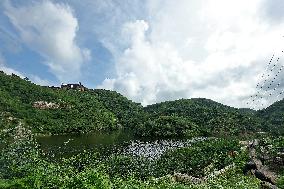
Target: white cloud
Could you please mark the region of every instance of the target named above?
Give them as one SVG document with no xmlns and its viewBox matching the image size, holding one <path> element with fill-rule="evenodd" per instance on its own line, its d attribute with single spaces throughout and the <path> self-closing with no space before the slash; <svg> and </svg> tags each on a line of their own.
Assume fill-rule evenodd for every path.
<svg viewBox="0 0 284 189">
<path fill-rule="evenodd" d="M 8 67 L 3 64 L 2 65 L 0 61 L 0 70 L 9 75 L 15 74 L 21 77 L 22 79 L 23 77 L 23 75 L 19 72 L 13 69 Z"/>
<path fill-rule="evenodd" d="M 68 5 L 56 3 L 46 0 L 35 2 L 24 6 L 16 7 L 7 2 L 5 14 L 9 17 L 11 22 L 18 30 L 22 39 L 30 48 L 39 53 L 46 58 L 45 64 L 49 66 L 50 71 L 56 75 L 59 80 L 64 81 L 70 81 L 75 80 L 80 77 L 80 68 L 84 62 L 90 60 L 90 52 L 88 49 L 80 48 L 76 42 L 76 33 L 78 29 L 78 22 L 72 10 Z"/>
<path fill-rule="evenodd" d="M 284 2 L 281 0 L 276 0 L 272 1 L 268 0 L 263 0 L 262 6 L 259 8 L 261 8 L 261 12 L 263 15 L 265 19 L 266 19 L 273 24 L 278 24 L 282 22 L 283 22 L 284 18 L 284 11 L 283 13 L 284 6 Z"/>
<path fill-rule="evenodd" d="M 36 51 L 41 53 L 47 59 L 46 63 L 60 80 L 76 79 L 84 62 L 91 60 L 90 50 L 79 47 L 76 41 L 78 28 L 78 19 L 80 23 L 80 38 L 86 41 L 93 37 L 108 49 L 114 58 L 106 61 L 116 62 L 114 68 L 115 75 L 104 81 L 100 87 L 117 90 L 132 99 L 145 105 L 161 101 L 181 98 L 202 97 L 208 98 L 237 107 L 262 107 L 267 105 L 280 98 L 275 95 L 284 87 L 284 77 L 277 79 L 282 83 L 270 98 L 264 93 L 265 89 L 258 93 L 255 88 L 271 55 L 276 52 L 281 52 L 284 40 L 282 32 L 284 28 L 282 7 L 284 6 L 284 1 L 256 0 L 249 1 L 245 0 L 234 1 L 222 0 L 201 0 L 197 1 L 189 0 L 151 0 L 141 1 L 87 0 L 81 1 L 73 0 L 67 1 L 76 9 L 77 19 L 69 6 L 57 2 L 67 2 L 62 0 L 54 1 L 45 0 L 22 7 L 6 6 L 6 13 L 19 31 L 24 42 Z M 252 94 L 261 94 L 264 98 L 257 103 L 245 105 Z M 113 73 L 113 70 L 108 70 L 107 73 Z M 282 54 L 278 53 L 282 60 Z"/>
<path fill-rule="evenodd" d="M 30 74 L 28 78 L 34 83 L 42 86 L 51 86 L 55 84 L 52 84 L 49 80 L 40 78 L 39 76 L 35 75 L 32 74 L 31 76 Z"/>
<path fill-rule="evenodd" d="M 29 79 L 34 83 L 39 85 L 46 86 L 53 85 L 48 80 L 40 78 L 39 76 L 31 74 L 32 75 L 26 75 L 12 68 L 8 67 L 5 60 L 1 53 L 0 54 L 0 70 L 9 75 L 15 74 L 16 75 L 23 79 L 24 78 L 28 76 Z"/>
<path fill-rule="evenodd" d="M 22 79 L 23 77 L 23 75 L 19 72 L 13 69 L 6 66 L 6 63 L 4 58 L 0 52 L 0 70 L 9 75 L 14 74 L 15 74 L 21 77 Z"/>
<path fill-rule="evenodd" d="M 266 19 L 262 18 L 262 10 L 263 0 L 253 0 L 249 2 L 245 0 L 235 1 L 220 0 L 216 1 L 206 0 L 198 1 L 148 1 L 149 19 L 132 21 L 125 24 L 122 29 L 122 34 L 128 45 L 116 58 L 116 69 L 117 77 L 105 80 L 101 87 L 117 90 L 136 101 L 141 102 L 145 105 L 160 101 L 180 98 L 203 97 L 210 98 L 226 104 L 237 107 L 253 106 L 257 108 L 262 107 L 261 103 L 245 105 L 251 95 L 257 93 L 255 87 L 271 55 L 276 51 L 281 51 L 283 46 L 282 32 L 284 28 L 284 24 L 273 25 Z M 267 98 L 264 107 L 276 99 Z"/>
</svg>

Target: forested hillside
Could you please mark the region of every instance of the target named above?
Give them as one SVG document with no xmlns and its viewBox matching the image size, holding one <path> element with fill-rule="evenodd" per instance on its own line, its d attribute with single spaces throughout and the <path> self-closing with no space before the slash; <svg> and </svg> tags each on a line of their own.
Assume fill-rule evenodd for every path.
<svg viewBox="0 0 284 189">
<path fill-rule="evenodd" d="M 236 109 L 211 100 L 202 98 L 184 99 L 164 102 L 147 106 L 143 108 L 141 104 L 133 102 L 115 91 L 111 91 L 102 89 L 89 89 L 85 91 L 58 89 L 53 89 L 36 85 L 15 75 L 7 75 L 2 72 L 0 74 L 0 108 L 1 116 L 7 117 L 11 119 L 15 118 L 20 119 L 36 133 L 50 133 L 50 134 L 75 132 L 76 133 L 88 132 L 96 130 L 130 129 L 137 135 L 147 137 L 158 136 L 168 137 L 185 136 L 215 136 L 248 135 L 262 130 L 279 134 L 283 132 L 283 124 L 284 120 L 283 115 L 284 105 L 283 100 L 275 103 L 266 109 L 256 112 L 250 109 Z"/>
<path fill-rule="evenodd" d="M 88 132 L 94 130 L 109 130 L 117 128 L 119 120 L 113 112 L 105 107 L 105 104 L 101 102 L 97 95 L 91 93 L 72 90 L 51 89 L 47 87 L 39 86 L 24 80 L 15 75 L 10 76 L 0 72 L 0 111 L 2 116 L 10 117 L 10 119 L 16 118 L 20 119 L 35 132 L 56 134 L 54 133 L 83 132 Z"/>
<path fill-rule="evenodd" d="M 143 117 L 145 113 L 141 104 L 139 103 L 135 103 L 128 99 L 122 95 L 114 91 L 107 90 L 101 89 L 95 89 L 93 90 L 89 90 L 88 93 L 96 95 L 97 99 L 109 110 L 114 113 L 115 116 L 117 117 L 119 126 L 125 128 L 134 128 L 142 117 Z"/>
<path fill-rule="evenodd" d="M 262 118 L 263 118 L 264 122 L 263 123 L 263 130 L 269 132 L 273 133 L 275 135 L 283 135 L 284 133 L 284 100 L 281 100 L 274 103 L 270 106 L 264 109 L 257 112 L 257 115 Z"/>
<path fill-rule="evenodd" d="M 258 131 L 260 130 L 260 126 L 261 120 L 250 111 L 245 111 L 241 110 L 221 104 L 212 100 L 201 98 L 194 98 L 192 99 L 184 99 L 172 101 L 164 102 L 157 104 L 151 105 L 146 107 L 145 110 L 154 117 L 173 116 L 182 119 L 186 120 L 190 125 L 194 124 L 201 134 L 206 136 L 246 134 Z"/>
<path fill-rule="evenodd" d="M 238 109 L 223 105 L 212 100 L 199 98 L 178 100 L 160 103 L 143 107 L 139 103 L 135 103 L 116 92 L 100 89 L 89 89 L 82 91 L 71 89 L 50 88 L 36 85 L 15 75 L 7 75 L 0 71 L 0 188 L 100 188 L 202 188 L 226 186 L 228 188 L 258 188 L 262 185 L 272 185 L 284 186 L 283 165 L 283 137 L 278 137 L 283 127 L 283 115 L 284 105 L 282 100 L 265 109 L 257 112 L 249 109 Z M 170 142 L 176 138 L 196 141 L 189 145 L 166 150 L 159 158 L 150 160 L 145 157 L 133 156 L 125 153 L 108 155 L 102 157 L 91 151 L 85 151 L 75 156 L 57 161 L 51 161 L 35 139 L 34 134 L 85 133 L 100 130 L 108 131 L 117 129 L 126 129 L 132 131 L 137 139 L 141 137 L 163 140 L 167 137 Z M 260 161 L 278 174 L 279 178 L 272 180 L 267 179 L 267 170 L 263 171 Z M 264 135 L 254 135 L 259 131 L 267 131 L 268 137 Z M 60 147 L 64 146 L 71 140 L 67 139 Z M 241 142 L 247 135 L 249 140 Z"/>
</svg>

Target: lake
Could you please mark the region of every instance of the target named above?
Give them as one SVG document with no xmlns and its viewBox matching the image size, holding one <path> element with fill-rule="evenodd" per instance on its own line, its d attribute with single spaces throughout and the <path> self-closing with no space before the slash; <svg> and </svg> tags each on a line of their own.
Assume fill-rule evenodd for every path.
<svg viewBox="0 0 284 189">
<path fill-rule="evenodd" d="M 173 139 L 154 139 L 156 138 L 139 139 L 135 138 L 131 133 L 123 131 L 115 131 L 113 132 L 95 132 L 87 134 L 73 134 L 63 135 L 43 136 L 39 136 L 36 138 L 43 152 L 48 156 L 52 158 L 70 157 L 84 151 L 84 150 L 98 152 L 103 155 L 107 156 L 113 154 L 122 154 L 127 155 L 144 157 L 153 160 L 159 157 L 168 150 L 189 146 L 194 142 L 203 140 L 206 138 L 180 139 L 175 138 Z"/>
</svg>

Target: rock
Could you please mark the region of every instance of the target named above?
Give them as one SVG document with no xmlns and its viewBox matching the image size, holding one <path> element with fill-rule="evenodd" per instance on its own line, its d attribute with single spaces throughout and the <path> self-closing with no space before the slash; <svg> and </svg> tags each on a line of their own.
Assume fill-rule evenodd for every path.
<svg viewBox="0 0 284 189">
<path fill-rule="evenodd" d="M 256 169 L 261 169 L 263 165 L 261 161 L 257 159 L 255 159 L 251 160 L 255 163 L 256 167 Z"/>
<path fill-rule="evenodd" d="M 266 167 L 262 167 L 261 169 L 255 171 L 255 174 L 256 178 L 257 178 L 263 181 L 268 182 L 274 185 L 276 184 L 277 176 L 273 173 L 269 171 Z"/>
<path fill-rule="evenodd" d="M 34 102 L 33 106 L 34 108 L 43 109 L 57 109 L 61 106 L 60 105 L 55 103 L 43 101 L 38 101 Z"/>
<path fill-rule="evenodd" d="M 257 158 L 256 157 L 256 150 L 253 148 L 249 147 L 249 156 L 253 159 Z"/>
<path fill-rule="evenodd" d="M 247 162 L 243 170 L 244 174 L 247 174 L 249 171 L 257 169 L 257 167 L 254 161 L 250 161 L 248 162 Z"/>
<path fill-rule="evenodd" d="M 227 171 L 234 168 L 235 166 L 235 164 L 230 164 L 232 165 L 229 165 L 220 170 L 212 172 L 212 173 L 205 177 L 198 178 L 196 177 L 190 176 L 186 174 L 178 173 L 174 173 L 172 181 L 173 180 L 177 182 L 183 182 L 187 183 L 200 184 L 206 182 L 208 179 L 213 178 L 225 173 Z"/>
<path fill-rule="evenodd" d="M 268 182 L 261 182 L 261 187 L 259 188 L 264 189 L 278 189 L 278 187 Z"/>
<path fill-rule="evenodd" d="M 259 139 L 254 139 L 253 143 L 254 147 L 258 146 L 259 144 Z"/>
<path fill-rule="evenodd" d="M 248 146 L 249 145 L 249 141 L 239 141 L 239 144 L 244 146 Z"/>
<path fill-rule="evenodd" d="M 204 182 L 204 180 L 200 178 L 193 177 L 186 174 L 179 173 L 175 173 L 173 176 L 173 180 L 178 182 L 182 182 L 189 183 L 199 184 L 203 182 Z"/>
<path fill-rule="evenodd" d="M 243 170 L 244 174 L 248 174 L 248 172 L 249 172 L 257 178 L 264 182 L 265 183 L 269 183 L 262 186 L 265 188 L 275 188 L 274 184 L 275 185 L 276 184 L 277 176 L 274 172 L 270 171 L 268 167 L 264 166 L 263 165 L 261 161 L 257 157 L 259 156 L 257 156 L 255 147 L 259 145 L 259 141 L 257 140 L 253 140 L 248 144 L 249 155 L 251 159 L 245 166 Z M 264 159 L 267 158 L 263 156 L 262 158 Z M 281 159 L 277 159 L 278 162 Z"/>
</svg>

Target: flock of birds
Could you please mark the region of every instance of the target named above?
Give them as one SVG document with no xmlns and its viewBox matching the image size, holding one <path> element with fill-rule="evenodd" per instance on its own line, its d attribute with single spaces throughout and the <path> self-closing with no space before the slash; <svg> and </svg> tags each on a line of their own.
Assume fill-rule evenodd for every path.
<svg viewBox="0 0 284 189">
<path fill-rule="evenodd" d="M 256 93 L 253 95 L 251 95 L 247 103 L 246 103 L 250 108 L 255 109 L 260 109 L 264 108 L 266 104 L 265 102 L 270 102 L 273 98 L 273 101 L 277 101 L 282 99 L 283 97 L 284 90 L 283 85 L 284 85 L 282 77 L 280 77 L 284 68 L 284 66 L 280 60 L 280 57 L 276 57 L 274 53 L 266 66 L 265 70 L 262 74 L 256 86 Z M 284 53 L 284 51 L 281 52 Z"/>
</svg>

